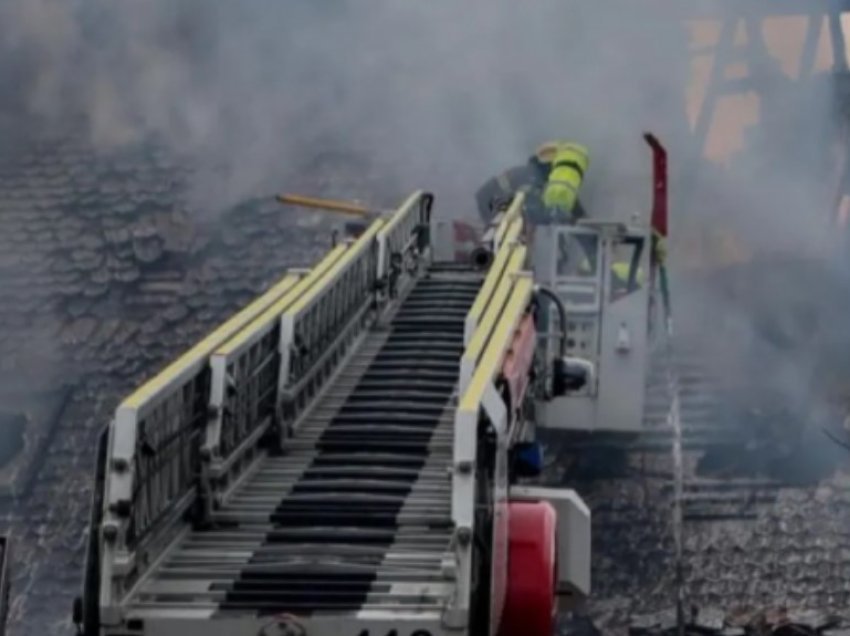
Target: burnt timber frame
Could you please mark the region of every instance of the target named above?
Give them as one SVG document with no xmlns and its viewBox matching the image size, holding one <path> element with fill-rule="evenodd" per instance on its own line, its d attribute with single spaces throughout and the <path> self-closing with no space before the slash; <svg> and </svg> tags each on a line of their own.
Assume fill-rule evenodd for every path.
<svg viewBox="0 0 850 636">
<path fill-rule="evenodd" d="M 649 0 L 648 6 L 670 13 L 683 20 L 721 19 L 719 35 L 716 44 L 691 51 L 691 57 L 713 53 L 714 57 L 704 96 L 698 108 L 692 131 L 692 141 L 689 154 L 683 168 L 683 192 L 691 192 L 697 183 L 699 168 L 701 164 L 719 100 L 724 96 L 737 95 L 753 92 L 761 98 L 769 86 L 769 80 L 778 73 L 777 62 L 769 55 L 761 28 L 766 19 L 778 17 L 808 17 L 808 24 L 799 60 L 799 74 L 795 81 L 802 82 L 812 77 L 824 21 L 827 21 L 832 53 L 832 73 L 837 77 L 846 77 L 848 69 L 845 39 L 841 24 L 841 15 L 850 10 L 850 0 L 693 0 L 679 3 L 668 0 Z M 746 63 L 747 77 L 727 79 L 725 74 L 730 65 Z M 845 171 L 840 178 L 837 199 L 850 191 L 850 179 Z M 743 45 L 735 45 L 736 34 L 743 25 L 746 40 Z M 842 163 L 847 166 L 846 158 L 842 158 Z"/>
</svg>

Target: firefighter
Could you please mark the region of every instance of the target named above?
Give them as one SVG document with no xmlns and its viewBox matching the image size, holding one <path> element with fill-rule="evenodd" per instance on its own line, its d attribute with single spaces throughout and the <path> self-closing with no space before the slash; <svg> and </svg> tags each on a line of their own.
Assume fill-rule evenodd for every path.
<svg viewBox="0 0 850 636">
<path fill-rule="evenodd" d="M 476 193 L 477 206 L 485 225 L 489 224 L 497 211 L 507 206 L 517 192 L 523 191 L 526 195 L 526 211 L 532 217 L 540 213 L 542 205 L 539 201 L 542 190 L 546 183 L 550 170 L 550 165 L 558 149 L 564 142 L 550 141 L 541 145 L 524 165 L 514 167 L 487 181 Z"/>
<path fill-rule="evenodd" d="M 585 213 L 578 197 L 578 193 L 589 164 L 589 152 L 585 146 L 571 142 L 559 146 L 552 160 L 548 179 L 543 191 L 542 202 L 546 209 L 550 222 L 559 223 L 573 223 L 579 218 L 584 217 Z"/>
<path fill-rule="evenodd" d="M 619 298 L 639 289 L 647 280 L 642 268 L 638 268 L 634 280 L 630 286 L 630 277 L 632 266 L 631 261 L 614 262 L 611 266 L 611 288 L 615 298 Z"/>
<path fill-rule="evenodd" d="M 647 282 L 642 268 L 638 268 L 633 281 L 630 285 L 630 277 L 633 265 L 630 261 L 620 261 L 612 263 L 610 267 L 610 294 L 612 301 L 617 300 L 641 288 Z M 559 273 L 566 276 L 595 277 L 595 250 L 590 253 L 586 250 L 577 266 L 563 268 Z"/>
</svg>

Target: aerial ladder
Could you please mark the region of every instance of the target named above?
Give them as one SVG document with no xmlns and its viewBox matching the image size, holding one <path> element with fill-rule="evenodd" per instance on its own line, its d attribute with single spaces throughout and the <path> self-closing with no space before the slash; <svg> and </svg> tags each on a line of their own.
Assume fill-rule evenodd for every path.
<svg viewBox="0 0 850 636">
<path fill-rule="evenodd" d="M 607 270 L 622 249 L 629 254 L 634 284 L 640 269 L 648 270 L 649 225 L 586 222 L 534 233 L 523 218 L 524 196 L 520 193 L 483 233 L 474 258 L 457 261 L 443 224 L 430 219 L 434 196 L 417 190 L 394 212 L 377 214 L 308 270 L 291 270 L 273 286 L 124 400 L 100 437 L 82 595 L 74 602 L 73 621 L 84 636 L 400 636 L 550 634 L 557 611 L 578 606 L 590 593 L 590 512 L 576 491 L 539 486 L 542 457 L 534 432 L 540 427 L 631 429 L 641 424 L 641 394 L 653 293 L 648 283 L 613 292 Z M 578 274 L 570 269 L 576 249 L 593 258 L 594 268 Z"/>
</svg>

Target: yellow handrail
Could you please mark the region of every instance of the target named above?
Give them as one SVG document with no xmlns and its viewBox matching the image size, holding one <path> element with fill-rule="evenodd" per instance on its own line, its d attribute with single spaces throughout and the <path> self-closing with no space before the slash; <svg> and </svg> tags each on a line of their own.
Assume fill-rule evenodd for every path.
<svg viewBox="0 0 850 636">
<path fill-rule="evenodd" d="M 286 311 L 286 315 L 297 315 L 311 304 L 349 263 L 353 261 L 359 254 L 360 250 L 374 240 L 377 233 L 381 230 L 385 223 L 385 219 L 376 219 L 357 239 L 350 247 L 344 256 L 329 270 Z"/>
<path fill-rule="evenodd" d="M 525 201 L 525 195 L 522 191 L 515 194 L 511 204 L 499 224 L 494 239 L 494 249 L 500 249 L 504 241 L 504 237 L 513 221 L 518 218 L 522 218 L 522 211 Z"/>
<path fill-rule="evenodd" d="M 229 355 L 242 347 L 265 326 L 273 322 L 278 318 L 300 297 L 315 285 L 321 278 L 343 255 L 347 249 L 347 245 L 341 244 L 332 249 L 310 272 L 305 278 L 288 293 L 265 311 L 232 338 L 224 343 L 215 351 L 215 355 Z"/>
<path fill-rule="evenodd" d="M 423 195 L 425 191 L 419 190 L 410 195 L 405 201 L 386 221 L 384 225 L 381 229 L 386 232 L 390 232 L 402 221 L 409 210 Z"/>
<path fill-rule="evenodd" d="M 204 338 L 131 394 L 120 404 L 119 409 L 137 409 L 143 406 L 166 386 L 179 377 L 188 369 L 203 363 L 214 350 L 230 338 L 283 295 L 297 285 L 302 276 L 292 274 L 288 274 L 262 295 L 218 327 Z"/>
<path fill-rule="evenodd" d="M 524 225 L 522 218 L 518 218 L 512 222 L 505 236 L 505 243 L 503 248 L 498 250 L 489 271 L 479 292 L 467 315 L 466 322 L 472 321 L 476 325 L 489 303 L 511 255 L 511 244 L 518 240 Z"/>
<path fill-rule="evenodd" d="M 514 284 L 514 278 L 523 268 L 527 250 L 526 246 L 517 246 L 512 249 L 508 264 L 499 280 L 498 285 L 486 310 L 463 355 L 477 363 L 507 301 Z"/>
<path fill-rule="evenodd" d="M 492 331 L 486 348 L 477 366 L 469 385 L 461 398 L 459 410 L 466 412 L 478 412 L 486 389 L 487 383 L 493 380 L 500 369 L 506 353 L 514 336 L 516 330 L 532 296 L 534 281 L 530 276 L 523 276 L 515 280 L 508 300 Z"/>
</svg>

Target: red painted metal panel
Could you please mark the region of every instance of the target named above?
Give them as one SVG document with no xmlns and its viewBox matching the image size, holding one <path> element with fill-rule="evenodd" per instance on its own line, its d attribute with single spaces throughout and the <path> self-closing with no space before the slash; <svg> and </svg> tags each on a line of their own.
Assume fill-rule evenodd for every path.
<svg viewBox="0 0 850 636">
<path fill-rule="evenodd" d="M 662 237 L 666 237 L 668 233 L 668 209 L 667 186 L 667 154 L 665 149 L 656 137 L 650 133 L 645 133 L 644 138 L 652 149 L 653 157 L 653 208 L 651 218 L 652 230 Z"/>
<path fill-rule="evenodd" d="M 556 610 L 556 532 L 557 514 L 549 502 L 531 502 L 523 501 L 509 503 L 509 545 L 508 586 L 498 636 L 551 636 L 553 628 Z"/>
<path fill-rule="evenodd" d="M 502 376 L 506 382 L 509 389 L 512 408 L 517 408 L 524 398 L 525 394 L 530 382 L 530 373 L 537 343 L 537 335 L 532 314 L 528 314 L 522 320 L 516 332 L 510 348 L 505 358 L 502 368 Z"/>
</svg>

